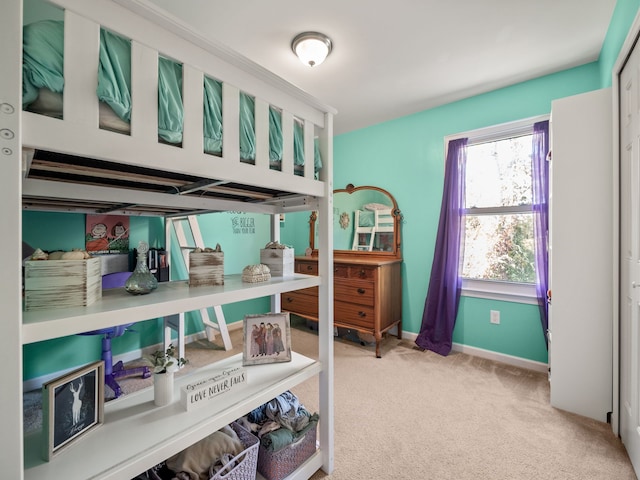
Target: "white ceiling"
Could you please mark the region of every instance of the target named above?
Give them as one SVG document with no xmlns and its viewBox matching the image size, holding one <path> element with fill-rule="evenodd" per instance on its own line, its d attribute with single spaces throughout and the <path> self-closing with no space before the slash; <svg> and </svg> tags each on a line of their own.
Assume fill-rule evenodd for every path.
<svg viewBox="0 0 640 480">
<path fill-rule="evenodd" d="M 228 46 L 338 110 L 334 123 L 335 134 L 344 133 L 516 83 L 597 60 L 617 0 L 326 0 L 319 2 L 298 0 L 150 0 L 188 24 L 204 36 Z M 309 30 L 325 33 L 333 40 L 333 51 L 324 63 L 312 68 L 303 65 L 291 51 L 291 40 L 296 34 Z"/>
</svg>

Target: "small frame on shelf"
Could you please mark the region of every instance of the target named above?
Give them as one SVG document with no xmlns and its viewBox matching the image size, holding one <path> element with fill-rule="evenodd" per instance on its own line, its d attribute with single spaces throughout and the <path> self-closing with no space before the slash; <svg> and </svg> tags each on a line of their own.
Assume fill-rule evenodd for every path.
<svg viewBox="0 0 640 480">
<path fill-rule="evenodd" d="M 243 366 L 287 362 L 291 361 L 291 337 L 289 312 L 282 313 L 271 313 L 255 315 L 246 315 L 244 320 Z"/>
<path fill-rule="evenodd" d="M 43 414 L 42 429 L 43 447 L 42 451 L 44 459 L 48 461 L 63 449 L 102 424 L 104 417 L 104 361 L 98 361 L 64 375 L 43 385 Z"/>
</svg>

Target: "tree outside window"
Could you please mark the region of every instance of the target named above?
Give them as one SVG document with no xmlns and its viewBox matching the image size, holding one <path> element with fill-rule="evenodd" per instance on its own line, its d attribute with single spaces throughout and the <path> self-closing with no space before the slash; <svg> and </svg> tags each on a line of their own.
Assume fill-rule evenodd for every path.
<svg viewBox="0 0 640 480">
<path fill-rule="evenodd" d="M 486 280 L 531 284 L 535 284 L 534 236 L 532 202 L 532 134 L 516 135 L 506 136 L 476 143 L 470 142 L 467 148 L 467 158 L 465 180 L 465 229 L 461 270 L 463 279 Z"/>
</svg>

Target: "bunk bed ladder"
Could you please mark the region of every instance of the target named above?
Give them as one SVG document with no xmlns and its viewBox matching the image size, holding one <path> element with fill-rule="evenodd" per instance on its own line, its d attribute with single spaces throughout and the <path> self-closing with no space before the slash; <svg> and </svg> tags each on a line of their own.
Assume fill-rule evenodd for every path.
<svg viewBox="0 0 640 480">
<path fill-rule="evenodd" d="M 190 251 L 197 247 L 204 248 L 204 242 L 202 237 L 196 215 L 190 215 L 185 217 L 173 217 L 167 218 L 167 223 L 173 226 L 181 253 L 185 268 L 188 273 L 189 267 L 188 255 Z M 226 351 L 232 349 L 232 345 L 223 311 L 220 305 L 212 306 L 215 316 L 215 322 L 210 318 L 208 308 L 199 309 L 202 321 L 205 326 L 209 341 L 214 341 L 216 330 L 220 333 Z M 167 347 L 171 337 L 170 333 L 172 329 L 178 331 L 179 339 L 180 343 L 179 348 L 184 349 L 184 313 L 165 317 L 165 347 Z M 187 235 L 185 231 L 185 224 L 190 234 L 190 239 L 187 239 Z"/>
<path fill-rule="evenodd" d="M 354 231 L 354 235 L 352 247 L 352 251 L 373 251 L 373 247 L 376 233 L 376 227 L 360 227 L 360 211 L 356 210 L 355 214 Z M 362 243 L 361 244 L 361 238 L 362 236 Z"/>
</svg>

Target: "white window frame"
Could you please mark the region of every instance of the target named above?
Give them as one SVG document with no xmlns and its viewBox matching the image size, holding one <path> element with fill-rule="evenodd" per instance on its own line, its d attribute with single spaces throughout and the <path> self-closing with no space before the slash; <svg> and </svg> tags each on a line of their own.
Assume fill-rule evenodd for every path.
<svg viewBox="0 0 640 480">
<path fill-rule="evenodd" d="M 462 278 L 462 296 L 529 304 L 537 304 L 536 289 L 535 284 Z M 542 115 L 482 128 L 447 136 L 444 138 L 445 162 L 447 155 L 449 141 L 461 138 L 468 138 L 468 146 L 522 135 L 533 134 L 533 124 L 550 119 L 550 115 Z M 477 209 L 487 214 L 498 213 L 504 213 L 502 207 L 488 208 Z M 531 207 L 525 206 L 522 211 L 531 211 Z M 510 213 L 516 211 L 519 207 L 509 208 Z"/>
</svg>

